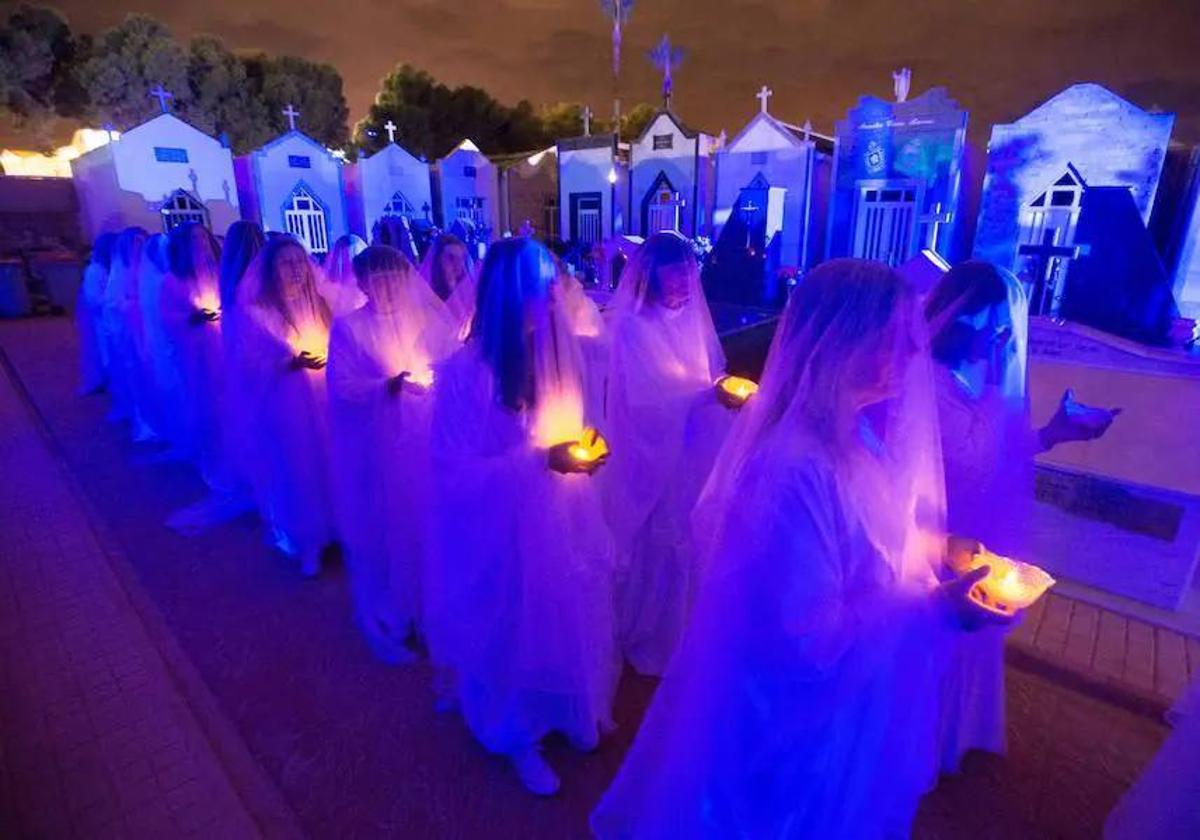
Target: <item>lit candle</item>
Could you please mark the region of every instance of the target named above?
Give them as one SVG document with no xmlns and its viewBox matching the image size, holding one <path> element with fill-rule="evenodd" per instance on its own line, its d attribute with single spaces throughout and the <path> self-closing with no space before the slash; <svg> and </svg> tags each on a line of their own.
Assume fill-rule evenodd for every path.
<svg viewBox="0 0 1200 840">
<path fill-rule="evenodd" d="M 210 321 L 215 320 L 220 316 L 221 309 L 219 296 L 215 290 L 205 289 L 197 298 L 194 302 L 194 306 Z"/>
<path fill-rule="evenodd" d="M 972 588 L 968 596 L 973 603 L 990 612 L 1007 617 L 1032 605 L 1056 582 L 1054 578 L 1035 565 L 999 555 L 980 547 L 966 564 L 957 569 L 960 574 L 985 566 L 989 569 L 988 574 Z"/>
<path fill-rule="evenodd" d="M 569 453 L 574 460 L 582 464 L 593 464 L 609 454 L 609 448 L 606 440 L 595 428 L 585 427 L 579 441 L 572 444 L 569 449 Z"/>
<path fill-rule="evenodd" d="M 725 403 L 731 407 L 742 407 L 758 390 L 760 386 L 752 380 L 737 376 L 724 376 L 717 380 L 716 385 Z"/>
<path fill-rule="evenodd" d="M 290 343 L 293 350 L 298 354 L 305 354 L 323 363 L 327 357 L 329 336 L 327 331 L 317 325 L 307 325 L 298 330 L 295 336 Z"/>
</svg>

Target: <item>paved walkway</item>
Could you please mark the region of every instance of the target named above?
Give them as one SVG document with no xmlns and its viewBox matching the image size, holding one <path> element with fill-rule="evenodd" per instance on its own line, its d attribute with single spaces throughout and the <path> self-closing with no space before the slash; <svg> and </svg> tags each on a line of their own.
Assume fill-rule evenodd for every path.
<svg viewBox="0 0 1200 840">
<path fill-rule="evenodd" d="M 288 834 L 288 817 L 243 800 L 252 765 L 242 761 L 238 779 L 220 753 L 237 750 L 237 743 L 215 746 L 172 661 L 176 656 L 155 637 L 112 568 L 85 508 L 6 371 L 0 368 L 0 535 L 0 721 L 0 835 L 45 837 L 205 837 L 238 838 Z"/>
<path fill-rule="evenodd" d="M 554 740 L 546 752 L 565 780 L 560 796 L 539 802 L 523 792 L 504 762 L 481 751 L 455 716 L 434 713 L 427 664 L 391 669 L 372 659 L 350 621 L 346 576 L 336 567 L 311 582 L 265 546 L 260 527 L 248 516 L 189 540 L 162 527 L 167 514 L 203 495 L 201 483 L 185 466 L 156 461 L 151 450 L 130 444 L 124 429 L 103 422 L 107 400 L 73 394 L 75 335 L 64 318 L 0 323 L 0 340 L 45 424 L 43 437 L 0 370 L 0 476 L 0 552 L 0 685 L 21 687 L 0 695 L 0 835 L 112 837 L 100 817 L 140 838 L 156 834 L 131 820 L 158 820 L 159 835 L 181 836 L 189 829 L 214 837 L 288 834 L 296 823 L 312 837 L 585 837 L 587 815 L 615 774 L 654 689 L 654 681 L 625 674 L 616 701 L 617 730 L 594 754 L 580 755 Z M 1122 691 L 1106 693 L 1086 674 L 1110 660 L 1108 646 L 1078 642 L 1089 612 L 1068 603 L 1064 632 L 1056 594 L 1025 624 L 1011 648 L 1017 655 L 1008 671 L 1009 757 L 969 756 L 963 773 L 945 780 L 921 805 L 915 837 L 1096 837 L 1105 815 L 1157 748 L 1164 731 L 1153 706 L 1130 704 Z M 1121 687 L 1144 659 L 1127 649 L 1121 659 Z M 1067 672 L 1068 652 L 1088 650 L 1087 668 Z M 118 760 L 121 739 L 136 756 Z"/>
</svg>

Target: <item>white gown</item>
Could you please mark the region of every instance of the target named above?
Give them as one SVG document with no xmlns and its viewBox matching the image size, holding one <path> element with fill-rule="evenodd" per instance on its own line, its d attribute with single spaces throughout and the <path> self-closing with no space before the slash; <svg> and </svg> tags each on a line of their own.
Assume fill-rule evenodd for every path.
<svg viewBox="0 0 1200 840">
<path fill-rule="evenodd" d="M 947 369 L 937 366 L 936 382 L 943 457 L 946 473 L 947 516 L 949 532 L 978 540 L 995 553 L 1033 561 L 1027 550 L 1028 515 L 1033 501 L 1033 457 L 1037 450 L 1036 436 L 1022 401 L 1004 401 L 993 392 L 981 399 L 970 398 Z M 1011 627 L 998 626 L 959 636 L 952 665 L 947 670 L 945 714 L 942 727 L 942 770 L 955 772 L 967 750 L 978 749 L 1003 754 L 1006 746 L 1004 668 L 1004 644 Z"/>
<path fill-rule="evenodd" d="M 86 394 L 104 387 L 107 379 L 107 349 L 104 338 L 103 324 L 104 289 L 109 273 L 98 263 L 90 262 L 84 271 L 75 315 L 80 347 L 80 391 Z"/>
<path fill-rule="evenodd" d="M 392 395 L 387 388 L 388 380 L 405 369 L 423 379 L 431 364 L 449 354 L 453 341 L 448 317 L 419 331 L 405 313 L 379 313 L 370 304 L 334 320 L 330 341 L 328 380 L 333 438 L 333 469 L 338 529 L 344 543 L 352 584 L 356 619 L 383 659 L 395 659 L 410 625 L 419 621 L 420 580 L 428 539 L 430 504 L 429 426 L 434 396 L 405 390 Z"/>
<path fill-rule="evenodd" d="M 1140 777 L 1120 801 L 1106 822 L 1104 836 L 1108 840 L 1171 840 L 1200 837 L 1200 679 L 1196 679 L 1168 715 L 1174 729 Z"/>
<path fill-rule="evenodd" d="M 425 622 L 431 655 L 436 664 L 455 673 L 462 714 L 474 734 L 488 750 L 507 755 L 529 747 L 553 729 L 579 744 L 592 744 L 610 723 L 610 708 L 619 668 L 614 639 L 611 598 L 612 549 L 589 476 L 562 476 L 548 469 L 545 451 L 534 448 L 526 416 L 506 410 L 495 399 L 492 373 L 469 344 L 437 368 L 432 443 L 435 491 L 434 528 L 435 547 L 425 579 Z"/>
<path fill-rule="evenodd" d="M 245 451 L 260 513 L 274 526 L 281 549 L 303 557 L 314 555 L 335 537 L 329 459 L 328 411 L 325 370 L 296 369 L 292 365 L 294 352 L 288 341 L 293 332 L 276 311 L 250 304 L 236 321 L 241 411 L 249 411 L 244 427 Z"/>
<path fill-rule="evenodd" d="M 711 371 L 706 348 L 688 340 L 690 333 L 677 333 L 658 309 L 619 318 L 612 327 L 610 375 L 607 387 L 604 429 L 612 445 L 612 458 L 597 478 L 602 491 L 607 521 L 612 529 L 617 550 L 616 606 L 619 636 L 624 655 L 639 673 L 658 676 L 664 672 L 682 634 L 700 578 L 699 560 L 691 535 L 691 512 L 736 413 L 718 404 L 712 385 L 719 371 Z"/>
<path fill-rule="evenodd" d="M 204 291 L 214 301 L 217 297 L 214 275 L 212 288 L 205 290 L 195 288 L 169 273 L 163 281 L 160 297 L 160 308 L 164 343 L 168 349 L 175 369 L 176 382 L 172 403 L 175 418 L 172 424 L 176 446 L 182 454 L 194 463 L 209 487 L 224 491 L 230 484 L 229 471 L 224 459 L 222 421 L 225 363 L 220 321 L 194 323 L 190 320 Z"/>
<path fill-rule="evenodd" d="M 599 838 L 869 838 L 906 835 L 919 799 L 933 781 L 939 648 L 949 631 L 927 593 L 901 586 L 856 521 L 850 520 L 833 468 L 810 446 L 806 450 L 793 439 L 750 461 L 684 638 L 617 778 L 592 815 L 592 827 Z"/>
</svg>

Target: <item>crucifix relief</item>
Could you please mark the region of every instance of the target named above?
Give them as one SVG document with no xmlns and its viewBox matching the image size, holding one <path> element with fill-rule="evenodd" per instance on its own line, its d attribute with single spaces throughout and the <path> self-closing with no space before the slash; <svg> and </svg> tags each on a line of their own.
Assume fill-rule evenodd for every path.
<svg viewBox="0 0 1200 840">
<path fill-rule="evenodd" d="M 1061 306 L 1064 276 L 1069 262 L 1087 253 L 1087 245 L 1056 244 L 1056 230 L 1045 230 L 1041 244 L 1026 244 L 1018 246 L 1018 255 L 1031 258 L 1034 267 L 1031 273 L 1032 288 L 1030 296 L 1030 314 L 1045 314 L 1056 316 Z"/>
<path fill-rule="evenodd" d="M 296 131 L 296 119 L 300 114 L 290 102 L 282 111 L 282 113 L 288 120 L 290 131 Z"/>
<path fill-rule="evenodd" d="M 174 98 L 173 94 L 166 90 L 160 82 L 155 87 L 150 90 L 149 97 L 157 99 L 162 113 L 168 113 L 169 109 L 168 102 Z"/>
<path fill-rule="evenodd" d="M 928 212 L 919 218 L 920 222 L 926 226 L 926 241 L 925 248 L 937 253 L 939 227 L 944 224 L 948 224 L 952 221 L 953 215 L 950 211 L 943 211 L 941 202 L 934 202 L 929 208 Z"/>
</svg>

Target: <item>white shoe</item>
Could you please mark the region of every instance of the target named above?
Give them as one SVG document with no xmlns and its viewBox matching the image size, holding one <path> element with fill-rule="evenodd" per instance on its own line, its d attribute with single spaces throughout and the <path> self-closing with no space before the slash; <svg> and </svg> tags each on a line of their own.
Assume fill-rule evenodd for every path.
<svg viewBox="0 0 1200 840">
<path fill-rule="evenodd" d="M 510 756 L 510 760 L 524 787 L 532 793 L 539 796 L 552 796 L 558 792 L 560 785 L 560 781 L 558 776 L 542 756 L 537 747 L 531 747 Z"/>
</svg>

